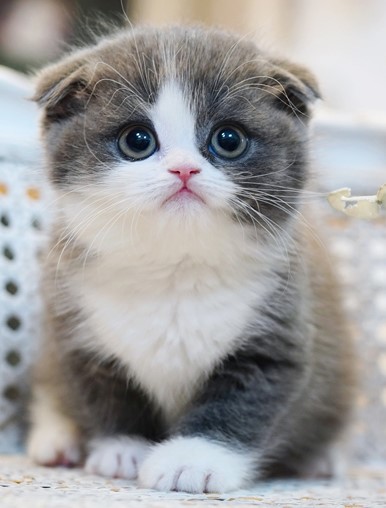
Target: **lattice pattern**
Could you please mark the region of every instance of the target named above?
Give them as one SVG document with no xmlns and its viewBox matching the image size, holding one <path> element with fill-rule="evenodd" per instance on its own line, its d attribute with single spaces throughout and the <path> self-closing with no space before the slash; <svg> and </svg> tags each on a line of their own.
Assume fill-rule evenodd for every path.
<svg viewBox="0 0 386 508">
<path fill-rule="evenodd" d="M 351 321 L 352 332 L 355 336 L 359 360 L 361 387 L 357 402 L 356 418 L 353 428 L 352 454 L 359 460 L 375 461 L 386 460 L 386 293 L 386 216 L 374 221 L 353 220 L 328 211 L 328 219 L 331 246 L 338 262 L 338 271 L 343 285 L 345 305 Z"/>
<path fill-rule="evenodd" d="M 45 192 L 38 172 L 31 170 L 31 164 L 26 160 L 21 159 L 11 153 L 11 160 L 4 156 L 0 162 L 0 452 L 13 452 L 20 446 L 22 421 L 29 384 L 29 369 L 35 352 L 40 329 L 41 303 L 39 292 L 39 255 L 43 246 L 46 217 L 43 211 Z"/>
</svg>

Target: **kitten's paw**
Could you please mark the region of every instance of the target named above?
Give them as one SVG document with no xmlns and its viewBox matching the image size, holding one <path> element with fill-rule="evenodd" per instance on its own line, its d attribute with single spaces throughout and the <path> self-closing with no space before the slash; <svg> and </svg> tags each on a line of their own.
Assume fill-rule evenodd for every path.
<svg viewBox="0 0 386 508">
<path fill-rule="evenodd" d="M 27 443 L 27 454 L 33 461 L 41 465 L 48 466 L 58 466 L 73 467 L 79 464 L 81 456 L 78 433 L 74 425 L 70 421 L 57 419 L 55 423 L 51 422 L 47 422 L 47 424 L 33 426 L 30 432 Z"/>
<path fill-rule="evenodd" d="M 178 437 L 156 446 L 145 461 L 139 471 L 139 484 L 143 487 L 166 491 L 183 491 L 194 493 L 224 492 L 245 487 L 254 476 L 254 467 L 251 457 L 234 451 L 224 446 L 200 437 Z"/>
<path fill-rule="evenodd" d="M 150 449 L 150 444 L 144 439 L 136 437 L 122 436 L 115 436 L 96 440 L 91 443 L 91 450 L 85 464 L 85 469 L 87 473 L 116 478 L 135 479 L 138 474 L 138 469 L 147 455 Z"/>
</svg>

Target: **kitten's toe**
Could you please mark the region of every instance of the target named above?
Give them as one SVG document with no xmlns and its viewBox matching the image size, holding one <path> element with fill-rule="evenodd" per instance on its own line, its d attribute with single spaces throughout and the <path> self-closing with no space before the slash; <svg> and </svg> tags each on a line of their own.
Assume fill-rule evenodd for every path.
<svg viewBox="0 0 386 508">
<path fill-rule="evenodd" d="M 27 444 L 27 454 L 33 461 L 41 465 L 48 466 L 59 466 L 72 467 L 78 465 L 81 459 L 81 453 L 79 443 L 78 434 L 73 425 L 69 422 L 63 421 L 59 426 L 36 426 L 31 429 Z"/>
<path fill-rule="evenodd" d="M 85 468 L 86 472 L 90 474 L 97 474 L 102 476 L 129 479 L 135 479 L 138 474 L 138 469 L 144 460 L 149 451 L 150 447 L 149 443 L 145 440 L 140 438 L 125 436 L 112 437 L 95 440 L 91 443 L 89 456 L 86 461 Z"/>
<path fill-rule="evenodd" d="M 165 491 L 184 491 L 192 493 L 215 492 L 223 492 L 237 489 L 247 486 L 254 474 L 253 460 L 246 454 L 234 451 L 220 444 L 198 437 L 189 438 L 179 437 L 156 446 L 143 464 L 139 471 L 139 482 L 142 487 Z"/>
</svg>

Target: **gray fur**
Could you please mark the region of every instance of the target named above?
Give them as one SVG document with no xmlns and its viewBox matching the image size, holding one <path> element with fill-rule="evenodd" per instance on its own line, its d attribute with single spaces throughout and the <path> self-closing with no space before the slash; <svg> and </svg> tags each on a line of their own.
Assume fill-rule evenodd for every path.
<svg viewBox="0 0 386 508">
<path fill-rule="evenodd" d="M 65 225 L 59 222 L 52 238 L 53 251 L 47 264 L 45 287 L 49 318 L 49 335 L 36 376 L 37 383 L 48 385 L 60 402 L 61 409 L 75 421 L 86 441 L 94 436 L 121 434 L 140 434 L 156 442 L 172 435 L 204 436 L 240 449 L 256 450 L 259 460 L 256 468 L 269 474 L 279 471 L 301 472 L 336 438 L 347 419 L 352 399 L 352 352 L 334 278 L 324 252 L 299 221 L 294 221 L 293 216 L 309 176 L 307 149 L 310 104 L 318 95 L 317 86 L 309 73 L 298 66 L 270 57 L 252 43 L 220 31 L 177 27 L 170 29 L 138 29 L 120 32 L 92 47 L 74 53 L 58 64 L 43 71 L 38 82 L 36 99 L 44 109 L 43 131 L 51 183 L 61 189 L 72 189 L 100 179 L 121 156 L 117 150 L 115 138 L 128 121 L 147 122 L 146 106 L 154 102 L 161 85 L 172 71 L 167 65 L 168 54 L 176 60 L 176 77 L 189 97 L 197 118 L 196 135 L 201 152 L 212 164 L 232 177 L 242 188 L 239 198 L 249 204 L 249 215 L 242 207 L 233 209 L 235 220 L 257 224 L 263 242 L 272 242 L 271 235 L 283 230 L 291 240 L 289 253 L 290 274 L 280 267 L 269 276 L 281 282 L 269 295 L 263 308 L 256 311 L 254 322 L 246 323 L 240 348 L 221 360 L 209 378 L 203 382 L 179 419 L 171 424 L 167 423 L 162 411 L 127 373 L 119 358 L 102 358 L 95 352 L 73 349 L 73 335 L 90 338 L 87 317 L 77 303 L 72 289 L 66 282 L 68 273 L 93 260 L 84 256 L 89 247 L 78 242 L 65 250 L 58 268 L 58 261 L 67 238 L 57 243 Z M 206 141 L 213 127 L 224 119 L 246 126 L 251 139 L 251 150 L 238 160 L 222 163 L 208 152 Z M 260 222 L 260 214 L 267 216 L 271 223 Z M 88 149 L 83 138 L 85 125 L 87 130 Z"/>
</svg>

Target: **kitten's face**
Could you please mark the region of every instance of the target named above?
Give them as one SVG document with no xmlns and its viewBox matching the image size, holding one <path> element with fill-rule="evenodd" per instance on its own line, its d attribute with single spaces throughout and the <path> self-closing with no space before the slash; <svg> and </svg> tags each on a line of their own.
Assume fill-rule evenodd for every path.
<svg viewBox="0 0 386 508">
<path fill-rule="evenodd" d="M 44 128 L 52 181 L 62 196 L 62 203 L 75 228 L 86 228 L 92 222 L 104 228 L 145 217 L 155 224 L 160 221 L 189 223 L 222 218 L 242 224 L 252 223 L 261 227 L 261 232 L 286 222 L 298 191 L 306 181 L 305 142 L 309 102 L 315 97 L 315 86 L 311 77 L 303 70 L 285 63 L 271 60 L 253 45 L 221 32 L 177 28 L 165 30 L 138 30 L 122 33 L 92 49 L 83 50 L 43 72 L 38 87 L 37 98 L 45 107 Z"/>
</svg>

